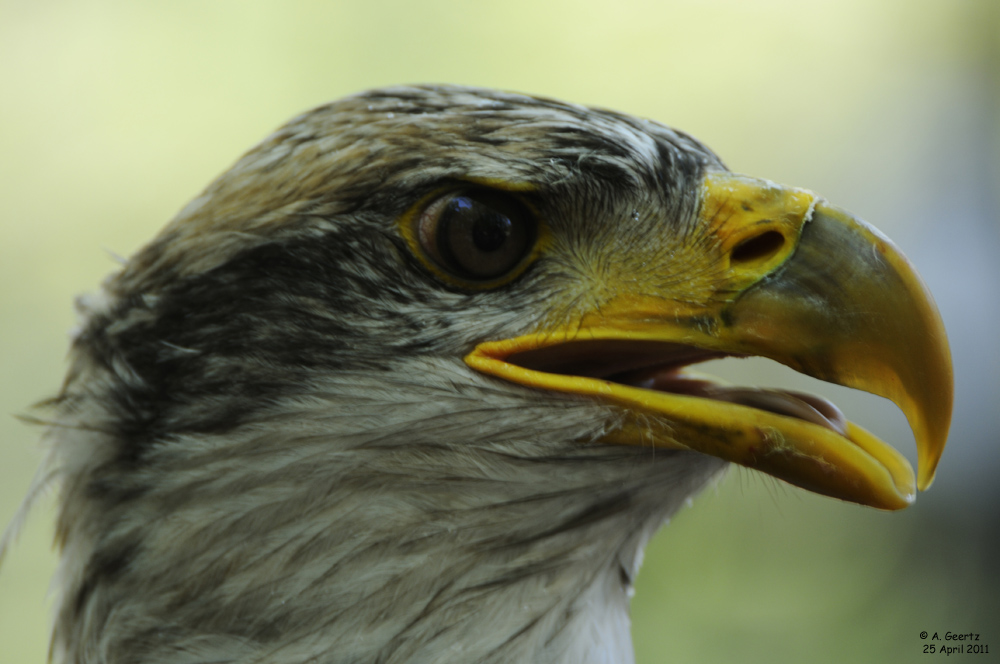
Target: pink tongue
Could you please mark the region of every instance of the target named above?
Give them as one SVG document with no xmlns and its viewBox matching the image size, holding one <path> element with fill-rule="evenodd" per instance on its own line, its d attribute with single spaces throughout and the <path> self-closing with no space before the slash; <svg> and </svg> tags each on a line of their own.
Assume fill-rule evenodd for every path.
<svg viewBox="0 0 1000 664">
<path fill-rule="evenodd" d="M 759 388 L 729 387 L 694 378 L 689 378 L 671 371 L 643 378 L 631 384 L 637 387 L 734 403 L 799 419 L 825 427 L 843 436 L 847 435 L 846 427 L 847 421 L 842 412 L 832 403 L 822 397 L 798 392 Z"/>
</svg>

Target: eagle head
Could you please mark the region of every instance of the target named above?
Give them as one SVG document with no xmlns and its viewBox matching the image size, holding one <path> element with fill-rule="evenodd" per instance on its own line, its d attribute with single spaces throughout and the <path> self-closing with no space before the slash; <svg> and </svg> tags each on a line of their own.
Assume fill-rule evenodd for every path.
<svg viewBox="0 0 1000 664">
<path fill-rule="evenodd" d="M 69 374 L 52 407 L 50 472 L 61 484 L 58 538 L 62 552 L 53 652 L 58 662 L 631 662 L 627 604 L 644 543 L 667 518 L 733 461 L 812 491 L 884 509 L 899 509 L 930 483 L 947 434 L 951 405 L 951 367 L 943 326 L 929 294 L 902 254 L 879 232 L 811 192 L 731 173 L 700 141 L 661 124 L 603 110 L 492 90 L 432 86 L 378 90 L 339 100 L 296 117 L 242 157 L 90 297 L 80 299 L 83 320 L 73 343 Z M 764 356 L 810 375 L 891 398 L 905 411 L 916 436 L 920 463 L 917 477 L 901 454 L 846 419 L 832 403 L 812 395 L 727 385 L 688 368 L 707 359 Z"/>
</svg>

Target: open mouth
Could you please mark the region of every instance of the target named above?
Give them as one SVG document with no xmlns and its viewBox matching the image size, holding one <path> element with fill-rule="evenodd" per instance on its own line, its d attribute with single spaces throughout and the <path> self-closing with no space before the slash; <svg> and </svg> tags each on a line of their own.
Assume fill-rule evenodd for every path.
<svg viewBox="0 0 1000 664">
<path fill-rule="evenodd" d="M 835 404 L 820 396 L 790 390 L 726 385 L 715 378 L 685 371 L 687 367 L 710 360 L 747 356 L 707 350 L 676 343 L 649 341 L 586 340 L 565 343 L 513 353 L 504 361 L 530 370 L 560 375 L 596 378 L 623 385 L 654 391 L 736 404 L 816 424 L 842 436 L 848 436 L 847 421 L 843 413 Z"/>
<path fill-rule="evenodd" d="M 464 360 L 473 369 L 529 388 L 590 398 L 621 409 L 615 424 L 599 439 L 606 443 L 696 451 L 766 473 L 811 491 L 884 509 L 898 509 L 912 503 L 917 490 L 912 466 L 897 450 L 846 419 L 836 406 L 822 397 L 786 390 L 735 386 L 691 370 L 692 365 L 727 357 L 746 357 L 750 355 L 604 330 L 591 329 L 589 339 L 572 339 L 544 333 L 479 344 Z"/>
</svg>

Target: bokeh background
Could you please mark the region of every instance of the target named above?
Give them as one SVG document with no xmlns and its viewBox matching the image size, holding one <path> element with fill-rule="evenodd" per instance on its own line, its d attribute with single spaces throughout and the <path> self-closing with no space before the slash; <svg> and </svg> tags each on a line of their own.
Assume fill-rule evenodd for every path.
<svg viewBox="0 0 1000 664">
<path fill-rule="evenodd" d="M 365 88 L 409 82 L 450 82 L 519 90 L 654 118 L 693 133 L 714 148 L 734 170 L 816 190 L 884 229 L 914 261 L 935 294 L 951 336 L 957 384 L 954 427 L 934 488 L 904 512 L 889 514 L 814 496 L 739 469 L 672 520 L 649 547 L 632 609 L 638 662 L 923 662 L 921 631 L 980 632 L 993 653 L 1000 653 L 1000 445 L 1000 358 L 997 331 L 1000 327 L 1000 3 L 995 0 L 737 0 L 426 2 L 364 0 L 337 2 L 176 1 L 163 3 L 0 1 L 0 525 L 12 518 L 40 457 L 36 429 L 14 418 L 57 389 L 73 317 L 71 303 L 153 235 L 181 206 L 250 146 L 296 112 Z M 0 571 L 0 662 L 45 662 L 51 606 L 46 590 L 56 561 L 51 547 L 52 497 L 39 504 Z M 853 418 L 916 458 L 910 433 L 896 407 L 880 399 L 809 381 L 761 360 L 716 367 L 733 379 L 809 389 L 831 397 Z"/>
</svg>

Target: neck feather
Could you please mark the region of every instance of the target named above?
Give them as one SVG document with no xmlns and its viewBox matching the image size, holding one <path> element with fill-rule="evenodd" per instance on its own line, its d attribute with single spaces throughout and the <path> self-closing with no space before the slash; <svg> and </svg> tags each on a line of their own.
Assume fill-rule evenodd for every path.
<svg viewBox="0 0 1000 664">
<path fill-rule="evenodd" d="M 237 429 L 213 434 L 166 436 L 131 469 L 100 455 L 114 447 L 99 430 L 78 428 L 106 417 L 92 402 L 79 402 L 52 435 L 63 481 L 61 517 L 63 593 L 54 640 L 56 660 L 77 662 L 303 661 L 469 662 L 631 662 L 628 599 L 643 547 L 656 528 L 719 471 L 721 462 L 702 455 L 596 444 L 594 440 L 615 424 L 614 412 L 585 401 L 504 391 L 489 381 L 457 389 L 448 374 L 461 370 L 454 365 L 427 363 L 394 376 L 344 376 L 314 383 L 309 391 L 270 405 Z"/>
</svg>

